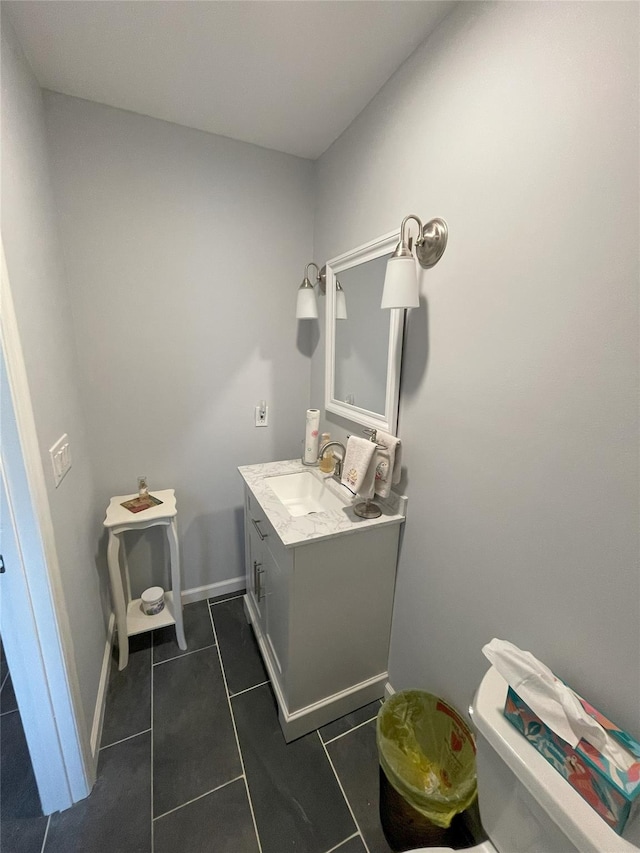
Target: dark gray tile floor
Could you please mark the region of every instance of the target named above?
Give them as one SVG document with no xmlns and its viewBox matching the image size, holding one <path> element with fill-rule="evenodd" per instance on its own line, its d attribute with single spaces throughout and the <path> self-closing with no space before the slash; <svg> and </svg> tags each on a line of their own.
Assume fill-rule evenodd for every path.
<svg viewBox="0 0 640 853">
<path fill-rule="evenodd" d="M 170 628 L 131 639 L 129 666 L 119 673 L 115 652 L 112 661 L 97 781 L 91 796 L 66 811 L 47 818 L 25 815 L 8 843 L 0 842 L 1 853 L 233 853 L 389 853 L 378 820 L 378 772 L 374 720 L 381 703 L 376 702 L 287 745 L 278 724 L 276 704 L 252 632 L 244 617 L 241 595 L 187 605 L 184 610 L 188 652 L 180 651 Z M 25 839 L 32 828 L 37 846 Z"/>
<path fill-rule="evenodd" d="M 38 793 L 19 712 L 15 709 L 3 712 L 0 716 L 0 850 L 5 853 L 40 853 L 47 827 L 48 819 L 42 815 Z"/>
<path fill-rule="evenodd" d="M 233 697 L 232 705 L 257 825 L 264 853 L 278 853 L 301 850 L 324 853 L 356 833 L 356 827 L 317 733 L 313 732 L 288 744 L 284 741 L 277 716 L 277 710 L 270 686 L 266 684 Z"/>
<path fill-rule="evenodd" d="M 0 690 L 0 713 L 3 714 L 17 710 L 17 706 L 16 699 L 10 674 L 7 672 L 2 682 Z"/>
<path fill-rule="evenodd" d="M 147 853 L 151 848 L 152 831 L 150 806 L 151 786 L 151 732 L 147 731 L 100 750 L 98 778 L 90 796 L 65 811 L 54 814 L 51 819 L 46 840 L 43 849 L 48 853 L 79 853 L 83 851 L 126 851 L 132 853 Z"/>
</svg>

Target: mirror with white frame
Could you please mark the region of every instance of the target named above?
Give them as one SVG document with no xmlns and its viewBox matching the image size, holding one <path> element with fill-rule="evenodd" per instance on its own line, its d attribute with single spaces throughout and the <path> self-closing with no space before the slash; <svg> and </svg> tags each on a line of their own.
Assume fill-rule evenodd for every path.
<svg viewBox="0 0 640 853">
<path fill-rule="evenodd" d="M 326 332 L 325 409 L 361 425 L 395 433 L 397 425 L 404 313 L 402 309 L 384 310 L 380 308 L 387 262 L 399 239 L 399 233 L 395 231 L 326 262 Z"/>
</svg>

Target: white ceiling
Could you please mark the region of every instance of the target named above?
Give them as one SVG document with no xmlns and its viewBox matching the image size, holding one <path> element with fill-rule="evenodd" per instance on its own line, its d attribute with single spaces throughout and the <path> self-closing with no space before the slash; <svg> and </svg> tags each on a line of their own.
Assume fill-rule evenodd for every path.
<svg viewBox="0 0 640 853">
<path fill-rule="evenodd" d="M 451 0 L 170 0 L 12 0 L 4 4 L 41 87 L 308 158 L 317 158 L 346 128 L 396 70 L 454 6 Z"/>
</svg>

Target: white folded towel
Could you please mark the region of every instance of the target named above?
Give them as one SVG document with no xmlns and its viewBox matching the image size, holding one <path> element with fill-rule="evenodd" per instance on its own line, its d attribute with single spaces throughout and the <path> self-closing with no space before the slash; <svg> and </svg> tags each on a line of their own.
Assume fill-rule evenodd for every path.
<svg viewBox="0 0 640 853">
<path fill-rule="evenodd" d="M 378 429 L 376 436 L 376 443 L 383 446 L 387 451 L 389 455 L 389 468 L 390 474 L 387 478 L 389 482 L 387 494 L 384 494 L 376 488 L 377 493 L 382 497 L 387 497 L 390 490 L 390 486 L 399 483 L 401 475 L 402 457 L 402 450 L 401 441 L 396 437 Z M 381 487 L 384 484 L 380 483 Z"/>
<path fill-rule="evenodd" d="M 375 452 L 374 460 L 375 476 L 375 493 L 381 498 L 387 498 L 391 490 L 392 470 L 391 456 L 389 450 L 378 447 Z"/>
<path fill-rule="evenodd" d="M 345 457 L 343 463 L 343 469 L 341 483 L 354 494 L 358 494 L 367 499 L 373 497 L 375 481 L 375 466 L 373 462 L 376 445 L 372 442 L 362 438 L 350 436 L 347 442 Z"/>
</svg>

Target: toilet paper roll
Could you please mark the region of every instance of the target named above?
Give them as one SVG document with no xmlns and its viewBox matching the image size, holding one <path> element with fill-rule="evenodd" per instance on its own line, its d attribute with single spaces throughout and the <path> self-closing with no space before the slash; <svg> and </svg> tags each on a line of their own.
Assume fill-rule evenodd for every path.
<svg viewBox="0 0 640 853">
<path fill-rule="evenodd" d="M 320 413 L 320 409 L 308 409 L 306 413 L 306 425 L 303 461 L 308 464 L 315 464 L 318 460 L 318 441 Z"/>
</svg>

